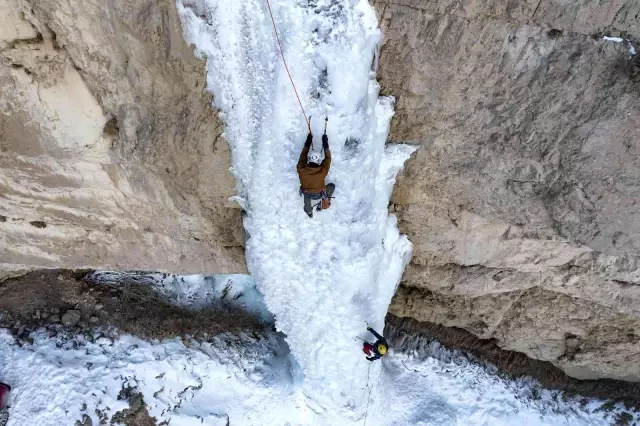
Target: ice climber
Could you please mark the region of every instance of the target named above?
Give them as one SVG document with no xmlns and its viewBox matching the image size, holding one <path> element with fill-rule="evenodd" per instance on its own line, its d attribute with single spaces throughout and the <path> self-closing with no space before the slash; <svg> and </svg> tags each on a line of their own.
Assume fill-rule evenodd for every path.
<svg viewBox="0 0 640 426">
<path fill-rule="evenodd" d="M 313 217 L 313 210 L 312 201 L 318 201 L 317 208 L 318 211 L 328 208 L 335 189 L 335 184 L 331 183 L 325 185 L 325 179 L 329 171 L 331 163 L 331 153 L 329 149 L 328 138 L 325 132 L 322 137 L 322 146 L 325 156 L 324 160 L 321 160 L 321 155 L 317 152 L 309 152 L 312 144 L 313 137 L 311 131 L 308 135 L 297 165 L 297 170 L 300 182 L 300 192 L 304 197 L 304 210 L 310 218 Z"/>
<path fill-rule="evenodd" d="M 9 415 L 7 406 L 9 394 L 11 387 L 4 383 L 0 382 L 0 426 L 4 426 L 7 424 Z"/>
<path fill-rule="evenodd" d="M 363 347 L 363 352 L 367 355 L 366 358 L 367 360 L 372 361 L 379 359 L 387 353 L 388 349 L 388 345 L 386 339 L 378 333 L 372 328 L 368 326 L 367 330 L 373 334 L 377 339 L 373 345 L 365 340 Z"/>
</svg>

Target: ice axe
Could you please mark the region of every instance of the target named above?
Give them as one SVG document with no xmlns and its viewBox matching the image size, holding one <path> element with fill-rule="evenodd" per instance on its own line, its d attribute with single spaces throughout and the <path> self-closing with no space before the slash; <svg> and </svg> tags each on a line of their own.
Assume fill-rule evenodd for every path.
<svg viewBox="0 0 640 426">
<path fill-rule="evenodd" d="M 324 134 L 326 135 L 327 128 L 328 122 L 328 115 L 325 119 Z"/>
</svg>

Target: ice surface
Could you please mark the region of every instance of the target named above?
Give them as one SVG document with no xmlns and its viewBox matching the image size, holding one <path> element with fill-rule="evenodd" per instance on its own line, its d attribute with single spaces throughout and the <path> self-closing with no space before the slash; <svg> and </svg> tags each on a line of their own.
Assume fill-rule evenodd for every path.
<svg viewBox="0 0 640 426">
<path fill-rule="evenodd" d="M 362 423 L 368 393 L 357 391 L 380 378 L 380 363 L 370 364 L 364 358 L 359 337 L 368 338 L 365 321 L 382 330 L 387 309 L 412 248 L 407 238 L 398 234 L 395 218 L 388 215 L 387 207 L 396 175 L 415 148 L 400 145 L 385 149 L 394 100 L 379 96 L 379 87 L 375 80 L 374 55 L 381 37 L 373 7 L 365 0 L 270 1 L 291 72 L 311 120 L 315 139 L 314 149 L 318 150 L 325 116 L 329 117 L 328 135 L 334 160 L 327 181 L 337 184 L 332 207 L 310 219 L 304 213 L 295 166 L 308 129 L 281 61 L 265 0 L 177 0 L 187 42 L 195 44 L 197 53 L 207 59 L 208 83 L 225 124 L 225 135 L 231 146 L 233 171 L 237 181 L 238 200 L 247 212 L 244 224 L 249 236 L 246 247 L 249 267 L 270 311 L 275 314 L 277 328 L 286 334 L 292 353 L 301 366 L 306 404 L 329 424 Z M 372 398 L 378 398 L 378 389 L 374 388 Z"/>
<path fill-rule="evenodd" d="M 52 338 L 44 331 L 33 334 L 34 341 L 17 344 L 7 331 L 0 329 L 0 379 L 13 385 L 9 403 L 10 420 L 8 426 L 71 426 L 85 414 L 91 417 L 94 426 L 100 424 L 99 412 L 103 412 L 110 417 L 129 405 L 117 397 L 123 388 L 130 386 L 142 393 L 151 416 L 172 426 L 280 426 L 327 425 L 325 417 L 308 409 L 302 391 L 291 375 L 292 367 L 287 350 L 278 337 L 272 334 L 262 338 L 221 336 L 208 343 L 177 339 L 151 343 L 126 335 L 114 341 L 99 337 L 93 344 L 81 336 L 69 340 L 60 336 Z M 497 426 L 599 426 L 614 425 L 622 407 L 616 405 L 611 412 L 599 409 L 603 401 L 565 400 L 560 393 L 535 389 L 535 384 L 529 380 L 504 381 L 487 368 L 470 362 L 459 354 L 445 350 L 436 341 L 416 350 L 391 353 L 383 362 L 383 375 L 372 379 L 387 403 L 372 397 L 367 418 L 368 426 Z M 368 390 L 354 387 L 353 393 L 368 394 Z"/>
</svg>

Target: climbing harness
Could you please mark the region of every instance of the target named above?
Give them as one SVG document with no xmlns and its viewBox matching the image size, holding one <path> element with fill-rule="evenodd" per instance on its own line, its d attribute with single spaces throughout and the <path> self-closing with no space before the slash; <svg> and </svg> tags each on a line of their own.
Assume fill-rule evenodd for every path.
<svg viewBox="0 0 640 426">
<path fill-rule="evenodd" d="M 326 189 L 321 192 L 316 194 L 312 193 L 305 193 L 301 186 L 299 189 L 299 196 L 305 196 L 313 200 L 318 200 L 318 203 L 312 205 L 312 208 L 315 208 L 318 212 L 329 208 L 331 204 L 331 199 L 336 197 L 329 197 L 328 193 L 327 193 Z"/>
<path fill-rule="evenodd" d="M 331 199 L 336 198 L 334 197 L 330 197 L 326 196 L 326 197 L 320 199 L 320 201 L 316 204 L 312 205 L 312 208 L 314 208 L 319 212 L 326 209 L 330 208 L 331 204 Z"/>
<path fill-rule="evenodd" d="M 287 64 L 285 58 L 282 46 L 273 14 L 270 5 L 269 0 L 266 0 L 267 5 L 271 18 L 273 25 L 276 38 L 281 56 L 286 70 L 292 85 L 294 91 L 306 121 L 308 126 L 309 131 L 311 134 L 310 116 L 308 120 L 299 95 L 292 77 Z"/>
<path fill-rule="evenodd" d="M 328 197 L 321 199 L 321 200 L 318 207 L 317 206 L 317 211 L 325 210 L 329 208 L 331 205 L 331 199 L 335 197 Z"/>
</svg>

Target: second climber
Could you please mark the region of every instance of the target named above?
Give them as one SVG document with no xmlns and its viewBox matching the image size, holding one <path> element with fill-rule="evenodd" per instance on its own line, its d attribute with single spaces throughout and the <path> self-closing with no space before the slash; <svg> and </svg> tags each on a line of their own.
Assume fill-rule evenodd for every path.
<svg viewBox="0 0 640 426">
<path fill-rule="evenodd" d="M 367 330 L 375 336 L 377 340 L 372 344 L 364 340 L 363 351 L 366 355 L 366 359 L 369 361 L 374 361 L 383 357 L 388 351 L 388 345 L 386 339 L 372 328 L 369 326 L 367 326 Z"/>
<path fill-rule="evenodd" d="M 313 208 L 312 201 L 318 201 L 317 210 L 327 209 L 330 205 L 330 200 L 335 189 L 335 185 L 331 183 L 325 185 L 325 179 L 329 171 L 331 163 L 331 154 L 326 133 L 322 137 L 322 146 L 325 156 L 323 161 L 319 152 L 310 151 L 313 139 L 311 131 L 307 137 L 304 147 L 300 155 L 297 167 L 300 183 L 300 192 L 304 197 L 304 211 L 311 219 L 313 216 Z"/>
</svg>

